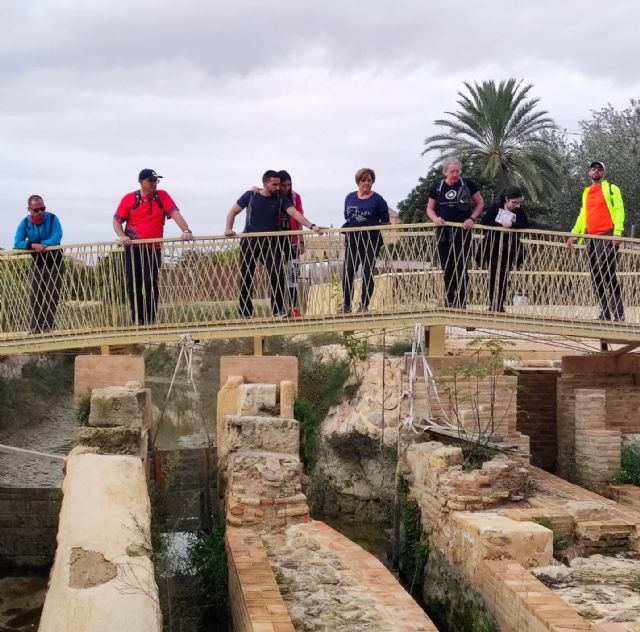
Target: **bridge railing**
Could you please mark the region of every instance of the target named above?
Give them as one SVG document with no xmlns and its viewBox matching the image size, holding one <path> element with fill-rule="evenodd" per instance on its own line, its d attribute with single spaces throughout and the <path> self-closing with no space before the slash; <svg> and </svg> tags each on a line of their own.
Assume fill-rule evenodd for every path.
<svg viewBox="0 0 640 632">
<path fill-rule="evenodd" d="M 21 251 L 0 251 L 0 354 L 47 343 L 53 348 L 94 345 L 104 341 L 152 339 L 158 333 L 196 331 L 213 336 L 249 335 L 264 330 L 310 330 L 343 321 L 365 327 L 438 315 L 443 322 L 517 328 L 549 325 L 569 335 L 599 334 L 629 339 L 640 337 L 640 240 L 591 237 L 569 249 L 565 242 L 568 234 L 543 231 L 517 231 L 479 227 L 466 231 L 454 224 L 439 228 L 431 224 L 386 226 L 379 229 L 331 229 L 319 235 L 307 232 L 204 237 L 188 241 L 169 239 L 137 242 L 126 248 L 117 242 L 66 245 L 43 254 Z M 293 260 L 292 240 L 304 238 L 305 252 Z"/>
</svg>

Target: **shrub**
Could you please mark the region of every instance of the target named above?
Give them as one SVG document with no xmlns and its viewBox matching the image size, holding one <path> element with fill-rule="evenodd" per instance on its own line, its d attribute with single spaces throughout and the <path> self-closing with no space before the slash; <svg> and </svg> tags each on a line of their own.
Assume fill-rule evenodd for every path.
<svg viewBox="0 0 640 632">
<path fill-rule="evenodd" d="M 621 455 L 621 468 L 615 474 L 613 478 L 613 483 L 624 484 L 640 485 L 640 442 L 631 442 L 622 446 Z"/>
<path fill-rule="evenodd" d="M 228 584 L 227 557 L 225 547 L 225 526 L 224 521 L 220 521 L 210 532 L 200 532 L 189 546 L 189 559 L 193 567 L 201 577 L 205 584 L 208 596 L 217 606 L 226 606 L 228 598 Z"/>
</svg>

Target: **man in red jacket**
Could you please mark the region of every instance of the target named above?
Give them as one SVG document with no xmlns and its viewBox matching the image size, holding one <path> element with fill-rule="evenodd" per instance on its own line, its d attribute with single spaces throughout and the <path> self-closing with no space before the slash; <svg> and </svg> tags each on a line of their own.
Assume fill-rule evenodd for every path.
<svg viewBox="0 0 640 632">
<path fill-rule="evenodd" d="M 158 179 L 163 177 L 151 169 L 143 169 L 139 174 L 138 181 L 141 188 L 124 196 L 113 217 L 113 227 L 120 240 L 125 247 L 125 269 L 132 321 L 140 326 L 154 323 L 158 301 L 158 278 L 161 261 L 161 243 L 131 244 L 131 240 L 154 239 L 162 239 L 165 219 L 173 219 L 181 230 L 183 239 L 189 240 L 193 238 L 192 233 L 174 201 L 166 191 L 157 189 Z"/>
</svg>

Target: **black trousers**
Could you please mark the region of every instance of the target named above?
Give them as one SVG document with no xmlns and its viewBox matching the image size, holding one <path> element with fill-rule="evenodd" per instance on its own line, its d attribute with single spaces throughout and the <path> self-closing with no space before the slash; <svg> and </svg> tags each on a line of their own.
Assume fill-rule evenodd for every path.
<svg viewBox="0 0 640 632">
<path fill-rule="evenodd" d="M 489 309 L 493 311 L 503 311 L 507 293 L 509 273 L 518 260 L 518 253 L 524 259 L 523 247 L 517 235 L 505 230 L 498 232 L 489 232 L 485 234 L 484 245 L 488 248 L 489 294 Z"/>
<path fill-rule="evenodd" d="M 468 284 L 468 276 L 467 267 L 472 245 L 471 232 L 459 227 L 450 227 L 446 226 L 438 229 L 436 234 L 438 255 L 443 274 L 446 306 L 465 309 Z"/>
<path fill-rule="evenodd" d="M 39 253 L 35 255 L 29 272 L 31 313 L 30 318 L 30 330 L 34 333 L 41 333 L 53 329 L 55 321 L 64 271 L 62 256 L 56 250 L 49 253 Z M 43 255 L 57 255 L 44 257 Z"/>
<path fill-rule="evenodd" d="M 512 260 L 507 253 L 500 253 L 497 249 L 490 253 L 489 266 L 489 309 L 493 311 L 504 311 L 504 307 L 508 286 L 508 278 L 511 267 Z"/>
<path fill-rule="evenodd" d="M 600 304 L 601 317 L 607 320 L 611 319 L 620 320 L 624 318 L 624 311 L 621 288 L 617 273 L 617 251 L 612 241 L 592 239 L 587 242 L 587 256 L 594 290 Z"/>
<path fill-rule="evenodd" d="M 258 237 L 241 239 L 240 248 L 240 265 L 241 281 L 239 303 L 241 316 L 249 317 L 253 316 L 252 287 L 257 262 L 263 264 L 269 275 L 271 291 L 270 300 L 273 315 L 284 313 L 284 299 L 285 277 L 283 265 L 286 260 L 288 237 Z"/>
<path fill-rule="evenodd" d="M 159 295 L 158 284 L 158 279 L 161 262 L 161 249 L 145 245 L 131 245 L 125 247 L 125 269 L 128 294 L 130 305 L 132 323 L 142 325 L 152 324 L 155 320 Z"/>
<path fill-rule="evenodd" d="M 347 234 L 345 240 L 345 260 L 342 279 L 343 289 L 343 303 L 345 311 L 350 311 L 352 300 L 355 275 L 360 268 L 362 269 L 362 280 L 360 304 L 360 309 L 367 310 L 374 290 L 374 275 L 376 260 L 382 244 L 381 236 L 379 231 L 361 231 Z"/>
</svg>

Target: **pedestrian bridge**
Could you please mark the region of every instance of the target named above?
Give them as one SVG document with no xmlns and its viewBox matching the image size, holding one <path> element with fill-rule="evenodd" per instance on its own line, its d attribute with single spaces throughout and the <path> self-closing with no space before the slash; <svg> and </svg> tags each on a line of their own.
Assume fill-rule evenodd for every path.
<svg viewBox="0 0 640 632">
<path fill-rule="evenodd" d="M 640 239 L 622 239 L 617 256 L 617 275 L 620 281 L 625 310 L 625 321 L 598 320 L 601 308 L 593 286 L 584 244 L 568 249 L 564 241 L 569 234 L 544 231 L 517 231 L 525 252 L 524 261 L 509 273 L 505 312 L 491 311 L 488 296 L 489 274 L 482 256 L 485 232 L 503 230 L 481 227 L 473 228 L 471 245 L 449 256 L 468 259 L 468 289 L 465 309 L 446 306 L 442 271 L 437 254 L 437 234 L 432 224 L 385 226 L 380 229 L 384 243 L 375 260 L 375 288 L 368 311 L 358 312 L 362 280 L 355 278 L 353 312 L 341 314 L 342 298 L 341 276 L 345 257 L 345 233 L 357 233 L 365 251 L 373 232 L 356 229 L 330 229 L 320 235 L 304 232 L 306 250 L 299 263 L 297 286 L 301 317 L 273 317 L 269 302 L 270 284 L 267 273 L 258 265 L 253 287 L 254 309 L 252 318 L 242 318 L 238 305 L 240 286 L 240 241 L 246 240 L 260 257 L 259 247 L 281 249 L 284 233 L 267 233 L 227 238 L 221 236 L 201 237 L 188 242 L 169 238 L 158 242 L 163 256 L 159 276 L 159 298 L 154 323 L 133 324 L 127 292 L 124 249 L 117 241 L 63 246 L 63 256 L 52 258 L 60 289 L 51 283 L 42 289 L 34 306 L 29 287 L 33 285 L 32 254 L 24 251 L 0 251 L 0 355 L 176 340 L 184 332 L 197 339 L 248 337 L 338 331 L 391 329 L 421 322 L 429 327 L 447 325 L 594 338 L 629 344 L 640 342 Z M 34 310 L 51 309 L 57 304 L 54 328 L 47 331 L 30 331 Z M 497 241 L 501 256 L 508 253 L 512 241 Z M 288 287 L 287 274 L 276 275 L 276 282 Z M 151 242 L 139 242 L 143 253 L 151 252 Z M 606 292 L 611 276 L 605 269 L 602 281 Z M 612 238 L 591 238 L 606 242 Z"/>
</svg>

